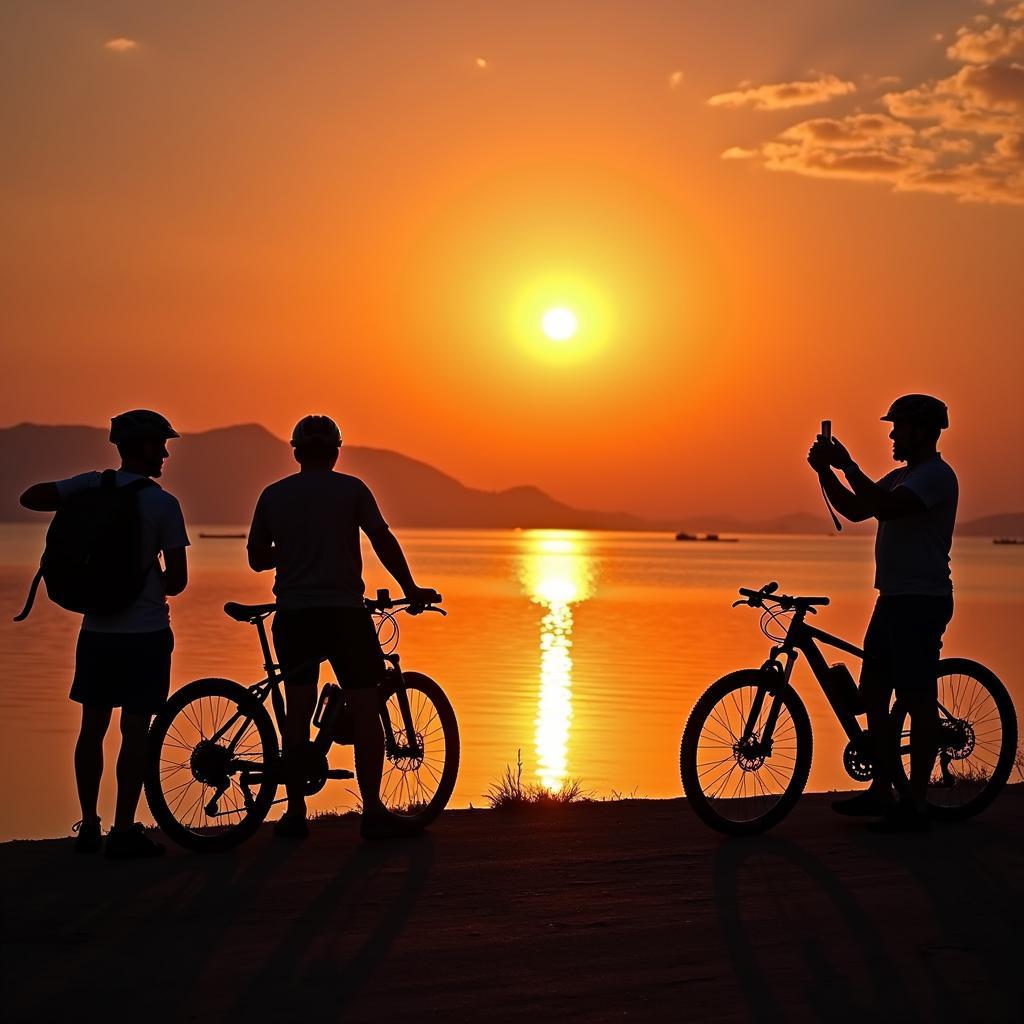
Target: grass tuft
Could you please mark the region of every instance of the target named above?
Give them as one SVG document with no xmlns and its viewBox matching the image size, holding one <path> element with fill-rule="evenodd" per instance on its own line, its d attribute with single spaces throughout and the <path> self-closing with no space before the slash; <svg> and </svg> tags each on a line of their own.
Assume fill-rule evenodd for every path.
<svg viewBox="0 0 1024 1024">
<path fill-rule="evenodd" d="M 583 790 L 580 780 L 567 780 L 559 790 L 552 791 L 538 784 L 524 783 L 521 749 L 517 753 L 517 760 L 515 768 L 507 764 L 498 781 L 490 787 L 485 797 L 491 809 L 507 811 L 536 807 L 558 807 L 576 803 L 590 802 L 592 795 Z"/>
</svg>

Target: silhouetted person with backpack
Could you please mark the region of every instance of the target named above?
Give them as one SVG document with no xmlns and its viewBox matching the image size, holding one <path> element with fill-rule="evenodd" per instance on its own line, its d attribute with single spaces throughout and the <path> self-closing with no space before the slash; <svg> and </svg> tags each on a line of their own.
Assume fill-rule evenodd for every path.
<svg viewBox="0 0 1024 1024">
<path fill-rule="evenodd" d="M 926 795 L 938 745 L 937 673 L 942 637 L 954 611 L 949 561 L 958 501 L 957 475 L 936 450 L 940 432 L 948 426 L 947 406 L 932 396 L 913 394 L 896 399 L 882 420 L 892 423 L 893 460 L 907 463 L 875 482 L 860 470 L 842 443 L 819 435 L 807 456 L 835 510 L 851 521 L 878 519 L 875 549 L 877 601 L 865 637 L 861 690 L 874 743 L 872 784 L 866 792 L 832 804 L 837 813 L 881 817 L 882 821 L 868 827 L 881 831 L 923 831 L 929 829 Z M 889 708 L 893 691 L 909 709 L 911 724 L 910 788 L 894 801 L 892 788 L 899 777 L 899 736 L 893 734 Z M 849 490 L 836 477 L 833 466 L 845 475 Z"/>
<path fill-rule="evenodd" d="M 284 770 L 288 808 L 274 828 L 279 836 L 302 839 L 308 835 L 305 796 L 310 723 L 316 701 L 320 659 L 328 658 L 342 688 L 354 735 L 357 778 L 362 798 L 362 835 L 369 840 L 399 835 L 405 830 L 385 810 L 379 796 L 385 749 L 379 690 L 385 667 L 372 617 L 365 606 L 359 531 L 365 532 L 378 558 L 411 600 L 426 603 L 439 599 L 435 591 L 417 586 L 399 544 L 384 519 L 369 488 L 357 478 L 334 471 L 342 443 L 339 428 L 330 417 L 310 415 L 298 422 L 290 439 L 300 471 L 267 487 L 258 500 L 247 542 L 249 564 L 255 571 L 276 570 L 274 593 L 278 602 L 273 627 L 274 646 L 284 676 L 287 706 L 284 730 Z"/>
<path fill-rule="evenodd" d="M 82 817 L 77 826 L 76 853 L 92 853 L 103 845 L 97 801 L 103 766 L 103 743 L 113 708 L 120 708 L 121 745 L 116 767 L 117 796 L 114 820 L 106 841 L 105 856 L 116 860 L 164 854 L 164 847 L 147 836 L 135 817 L 143 781 L 148 730 L 151 716 L 160 709 L 168 696 L 173 643 L 167 598 L 181 593 L 187 584 L 186 548 L 189 543 L 179 502 L 155 482 L 168 455 L 166 440 L 179 437 L 165 417 L 148 410 L 134 410 L 112 418 L 110 436 L 121 457 L 120 469 L 84 473 L 62 481 L 34 484 L 21 497 L 22 506 L 37 511 L 55 511 L 40 568 L 21 619 L 28 615 L 40 577 L 45 581 L 49 597 L 64 608 L 84 613 L 70 698 L 82 705 L 82 723 L 75 751 L 75 770 Z"/>
</svg>

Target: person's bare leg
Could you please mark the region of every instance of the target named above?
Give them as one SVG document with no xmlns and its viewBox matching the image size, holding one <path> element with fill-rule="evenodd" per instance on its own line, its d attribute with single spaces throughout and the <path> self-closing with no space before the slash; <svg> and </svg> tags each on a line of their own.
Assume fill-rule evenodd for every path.
<svg viewBox="0 0 1024 1024">
<path fill-rule="evenodd" d="M 121 744 L 116 766 L 117 794 L 114 824 L 114 829 L 123 830 L 130 828 L 134 822 L 143 783 L 150 716 L 146 714 L 122 711 L 120 718 Z"/>
<path fill-rule="evenodd" d="M 103 768 L 103 743 L 113 709 L 83 705 L 80 731 L 75 749 L 74 760 L 77 789 L 81 810 L 82 820 L 86 822 L 98 819 L 97 806 L 99 789 Z"/>
<path fill-rule="evenodd" d="M 892 734 L 890 710 L 891 690 L 875 681 L 866 686 L 864 696 L 867 713 L 868 727 L 873 743 L 872 761 L 873 767 L 872 778 L 868 791 L 881 798 L 888 799 L 892 797 L 893 773 L 893 749 L 896 744 L 896 739 Z"/>
<path fill-rule="evenodd" d="M 891 691 L 884 681 L 869 675 L 862 676 L 861 693 L 867 715 L 868 729 L 871 739 L 872 778 L 868 789 L 852 796 L 838 799 L 832 802 L 832 807 L 837 813 L 855 816 L 875 816 L 887 813 L 893 803 L 892 782 L 894 777 L 892 769 L 892 748 L 895 740 L 891 733 L 889 709 Z"/>
<path fill-rule="evenodd" d="M 289 815 L 305 817 L 306 811 L 305 789 L 306 783 L 306 756 L 311 721 L 319 688 L 313 684 L 286 687 L 286 697 L 287 703 L 283 739 L 285 766 L 285 783 L 288 800 L 287 811 Z"/>
<path fill-rule="evenodd" d="M 903 697 L 909 710 L 911 727 L 910 784 L 909 794 L 919 812 L 925 812 L 927 805 L 927 789 L 934 765 L 938 744 L 939 720 L 937 700 L 927 693 L 915 694 Z"/>
<path fill-rule="evenodd" d="M 380 791 L 385 749 L 384 734 L 380 719 L 380 694 L 375 687 L 361 689 L 350 689 L 345 692 L 345 698 L 352 717 L 355 748 L 355 758 L 357 779 L 363 804 L 363 814 L 371 816 L 382 813 L 384 809 L 380 797 Z"/>
</svg>

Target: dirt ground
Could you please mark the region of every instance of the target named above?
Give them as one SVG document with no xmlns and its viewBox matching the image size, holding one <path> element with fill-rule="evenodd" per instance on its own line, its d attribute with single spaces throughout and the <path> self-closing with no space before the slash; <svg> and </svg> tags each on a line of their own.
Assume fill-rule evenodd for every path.
<svg viewBox="0 0 1024 1024">
<path fill-rule="evenodd" d="M 199 856 L 175 849 L 159 862 L 122 863 L 72 856 L 70 840 L 7 843 L 2 848 L 5 1020 L 52 1022 L 80 1013 L 117 1020 L 286 1022 L 303 1020 L 588 1021 L 1019 1021 L 1023 1019 L 1024 793 L 1018 785 L 979 819 L 921 836 L 880 837 L 830 813 L 825 796 L 807 796 L 789 819 L 768 836 L 732 841 L 706 830 L 681 800 L 609 802 L 511 814 L 482 811 L 448 811 L 426 836 L 376 845 L 360 843 L 354 819 L 322 820 L 305 844 L 276 839 L 268 829 L 229 855 Z"/>
</svg>

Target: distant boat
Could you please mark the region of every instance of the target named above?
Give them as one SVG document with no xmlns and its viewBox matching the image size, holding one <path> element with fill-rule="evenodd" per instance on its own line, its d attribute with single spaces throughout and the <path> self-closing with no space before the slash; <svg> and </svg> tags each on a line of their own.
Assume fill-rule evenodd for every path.
<svg viewBox="0 0 1024 1024">
<path fill-rule="evenodd" d="M 993 539 L 993 543 L 999 545 L 1024 545 L 1024 538 L 1014 538 L 1005 537 L 1001 538 L 997 538 Z"/>
<path fill-rule="evenodd" d="M 241 533 L 206 533 L 200 532 L 198 536 L 202 539 L 245 539 L 247 534 Z"/>
<path fill-rule="evenodd" d="M 710 533 L 703 535 L 691 534 L 684 531 L 680 531 L 674 536 L 677 541 L 711 542 L 724 543 L 733 543 L 738 542 L 738 538 L 725 538 L 721 537 L 716 533 Z"/>
</svg>

